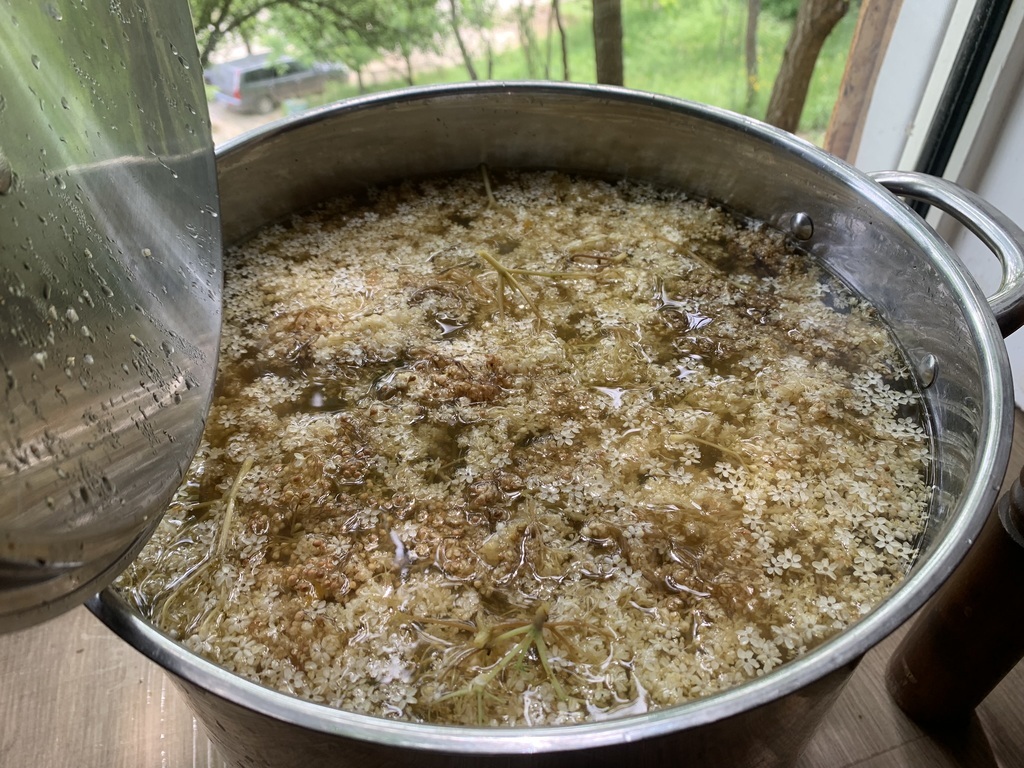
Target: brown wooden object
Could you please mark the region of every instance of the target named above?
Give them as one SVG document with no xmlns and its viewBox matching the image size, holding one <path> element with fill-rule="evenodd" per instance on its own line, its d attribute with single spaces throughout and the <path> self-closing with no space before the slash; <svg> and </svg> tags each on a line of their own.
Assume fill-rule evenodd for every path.
<svg viewBox="0 0 1024 768">
<path fill-rule="evenodd" d="M 886 678 L 889 693 L 904 712 L 921 725 L 935 725 L 966 721 L 974 709 L 1024 656 L 1024 470 L 1002 498 L 962 564 L 925 607 L 889 661 Z"/>
<path fill-rule="evenodd" d="M 841 158 L 852 161 L 858 151 L 868 111 L 875 86 L 903 0 L 863 0 L 857 22 L 838 98 L 831 116 L 823 147 L 829 152 Z"/>
</svg>

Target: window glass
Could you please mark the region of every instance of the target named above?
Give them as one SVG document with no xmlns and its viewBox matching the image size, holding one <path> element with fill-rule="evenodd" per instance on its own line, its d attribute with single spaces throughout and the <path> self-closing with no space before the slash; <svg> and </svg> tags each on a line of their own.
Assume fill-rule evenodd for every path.
<svg viewBox="0 0 1024 768">
<path fill-rule="evenodd" d="M 874 7 L 873 19 L 899 8 L 898 0 L 508 0 L 412 0 L 398 4 L 341 5 L 339 0 L 306 5 L 284 3 L 252 15 L 253 0 L 234 3 L 223 14 L 211 16 L 199 0 L 192 0 L 200 52 L 206 65 L 262 52 L 314 63 L 330 77 L 321 92 L 302 97 L 305 108 L 343 98 L 411 85 L 491 79 L 502 80 L 543 79 L 612 84 L 711 104 L 770 122 L 823 145 L 847 69 L 847 61 L 864 5 Z M 254 127 L 237 120 L 217 141 Z M 213 121 L 233 122 L 218 112 Z M 281 117 L 278 110 L 263 119 Z M 299 71 L 293 62 L 286 72 Z"/>
</svg>

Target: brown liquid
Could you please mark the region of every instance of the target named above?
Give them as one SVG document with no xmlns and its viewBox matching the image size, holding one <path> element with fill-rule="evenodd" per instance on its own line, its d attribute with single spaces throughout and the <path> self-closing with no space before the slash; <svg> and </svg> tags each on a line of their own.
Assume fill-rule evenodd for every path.
<svg viewBox="0 0 1024 768">
<path fill-rule="evenodd" d="M 122 584 L 155 621 L 194 650 L 249 678 L 338 707 L 413 720 L 496 725 L 580 722 L 670 706 L 769 672 L 854 621 L 885 596 L 910 564 L 928 503 L 926 436 L 900 353 L 872 310 L 767 229 L 738 222 L 719 210 L 658 190 L 538 174 L 501 178 L 490 206 L 476 178 L 441 180 L 384 190 L 370 207 L 329 206 L 262 234 L 229 256 L 220 386 L 202 449 L 164 525 Z"/>
</svg>

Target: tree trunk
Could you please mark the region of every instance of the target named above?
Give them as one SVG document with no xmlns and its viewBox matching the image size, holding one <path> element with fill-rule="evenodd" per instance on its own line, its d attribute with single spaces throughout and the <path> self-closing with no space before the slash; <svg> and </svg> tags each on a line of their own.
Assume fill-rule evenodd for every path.
<svg viewBox="0 0 1024 768">
<path fill-rule="evenodd" d="M 758 44 L 757 37 L 758 21 L 761 8 L 761 0 L 748 0 L 748 9 L 745 44 L 745 49 L 747 80 L 747 88 L 746 107 L 748 111 L 752 108 L 759 87 L 758 74 Z"/>
<path fill-rule="evenodd" d="M 414 74 L 412 62 L 412 51 L 403 46 L 400 51 L 405 67 L 405 78 L 407 85 L 414 86 Z"/>
<path fill-rule="evenodd" d="M 615 85 L 624 85 L 623 58 L 623 28 L 621 10 L 621 0 L 593 0 L 593 28 L 595 51 L 597 83 Z"/>
<path fill-rule="evenodd" d="M 786 46 L 780 70 L 772 90 L 766 116 L 766 122 L 791 132 L 796 131 L 807 94 L 815 64 L 823 44 L 832 30 L 849 8 L 850 0 L 803 0 L 798 11 L 793 31 Z"/>
<path fill-rule="evenodd" d="M 520 43 L 526 62 L 529 77 L 536 77 L 535 56 L 536 43 L 532 26 L 533 22 L 534 8 L 531 2 L 529 6 L 524 0 L 520 0 L 515 10 Z"/>
<path fill-rule="evenodd" d="M 559 0 L 552 0 L 552 10 L 557 26 L 559 32 L 561 47 L 561 52 L 563 67 L 563 79 L 568 82 L 571 78 L 570 73 L 566 32 L 561 13 Z"/>
<path fill-rule="evenodd" d="M 452 27 L 453 33 L 463 59 L 468 74 L 471 80 L 475 81 L 479 79 L 470 55 L 461 34 L 458 12 L 458 0 L 449 0 Z"/>
<path fill-rule="evenodd" d="M 554 12 L 553 5 L 547 16 L 547 21 L 545 46 L 544 80 L 551 80 L 551 62 L 552 58 L 553 32 Z"/>
</svg>

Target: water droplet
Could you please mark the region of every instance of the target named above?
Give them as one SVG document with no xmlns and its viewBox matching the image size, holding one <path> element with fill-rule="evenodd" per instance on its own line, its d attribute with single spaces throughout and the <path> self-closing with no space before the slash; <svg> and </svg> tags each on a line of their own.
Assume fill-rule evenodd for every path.
<svg viewBox="0 0 1024 768">
<path fill-rule="evenodd" d="M 0 195 L 5 195 L 12 191 L 14 187 L 15 176 L 11 167 L 10 163 L 1 150 L 0 153 Z"/>
<path fill-rule="evenodd" d="M 69 109 L 69 102 L 67 98 L 63 96 L 62 96 L 60 100 L 60 102 L 62 106 L 65 110 Z"/>
<path fill-rule="evenodd" d="M 40 69 L 41 63 L 40 59 L 37 55 L 33 54 L 30 57 L 33 68 Z"/>
<path fill-rule="evenodd" d="M 50 16 L 52 18 L 57 21 L 62 21 L 63 17 L 62 12 L 56 4 L 52 2 L 47 4 L 47 12 Z"/>
</svg>

